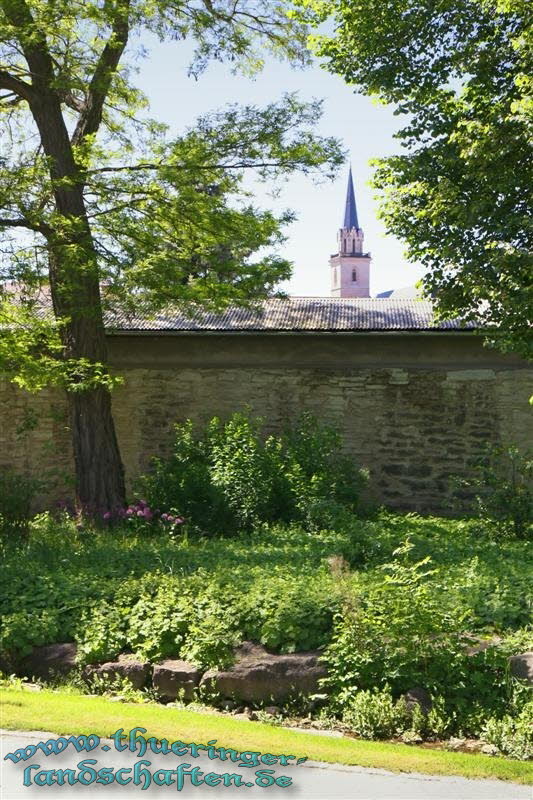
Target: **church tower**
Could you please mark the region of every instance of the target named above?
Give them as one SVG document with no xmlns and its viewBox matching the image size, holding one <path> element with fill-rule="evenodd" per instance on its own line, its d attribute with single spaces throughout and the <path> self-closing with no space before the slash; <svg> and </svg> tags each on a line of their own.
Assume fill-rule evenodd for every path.
<svg viewBox="0 0 533 800">
<path fill-rule="evenodd" d="M 358 221 L 351 167 L 350 167 L 345 207 L 343 226 L 338 232 L 338 252 L 330 257 L 331 281 L 331 297 L 370 297 L 369 288 L 370 269 L 371 259 L 370 254 L 363 252 L 364 235 Z"/>
</svg>

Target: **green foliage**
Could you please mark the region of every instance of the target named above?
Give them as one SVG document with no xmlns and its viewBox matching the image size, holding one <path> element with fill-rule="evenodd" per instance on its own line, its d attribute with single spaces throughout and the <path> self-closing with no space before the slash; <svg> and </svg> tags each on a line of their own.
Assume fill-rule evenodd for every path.
<svg viewBox="0 0 533 800">
<path fill-rule="evenodd" d="M 461 487 L 474 496 L 474 508 L 480 518 L 492 521 L 501 533 L 527 539 L 533 539 L 533 459 L 530 455 L 522 453 L 516 446 L 491 448 L 475 466 L 473 478 L 458 482 Z"/>
<path fill-rule="evenodd" d="M 460 657 L 464 644 L 461 633 L 464 628 L 465 614 L 451 612 L 441 601 L 430 578 L 436 576 L 428 557 L 416 562 L 408 560 L 413 544 L 407 541 L 394 552 L 395 560 L 381 568 L 381 581 L 372 583 L 362 592 L 349 599 L 342 613 L 338 615 L 332 641 L 324 654 L 329 673 L 324 683 L 341 706 L 357 692 L 389 684 L 395 693 L 404 692 L 413 686 L 422 685 L 433 691 L 440 688 L 450 670 Z"/>
<path fill-rule="evenodd" d="M 148 500 L 150 506 L 168 509 L 182 514 L 193 526 L 205 532 L 235 532 L 241 529 L 248 529 L 262 522 L 300 522 L 313 529 L 331 525 L 340 513 L 356 511 L 365 477 L 341 451 L 339 434 L 307 414 L 279 435 L 262 436 L 263 421 L 238 412 L 225 423 L 214 417 L 203 433 L 195 433 L 191 421 L 177 425 L 172 456 L 168 460 L 156 459 L 151 472 L 140 480 L 139 490 Z"/>
<path fill-rule="evenodd" d="M 404 121 L 396 136 L 405 152 L 378 160 L 375 185 L 382 195 L 381 211 L 388 231 L 407 242 L 407 255 L 425 265 L 424 289 L 433 300 L 441 316 L 480 320 L 489 327 L 487 338 L 504 350 L 514 350 L 528 357 L 532 354 L 531 324 L 533 305 L 533 284 L 531 280 L 532 229 L 527 200 L 530 194 L 531 90 L 531 10 L 523 0 L 458 0 L 453 3 L 421 3 L 414 0 L 369 0 L 363 4 L 342 0 L 295 0 L 302 17 L 317 25 L 329 19 L 328 27 L 333 33 L 313 36 L 314 47 L 329 71 L 339 75 L 357 89 L 393 105 Z"/>
<path fill-rule="evenodd" d="M 383 513 L 371 519 L 354 518 L 345 528 L 308 531 L 300 524 L 263 525 L 227 538 L 187 536 L 148 536 L 125 525 L 110 530 L 80 529 L 65 515 L 55 520 L 48 514 L 31 520 L 28 536 L 19 540 L 4 537 L 0 603 L 2 652 L 12 667 L 36 645 L 76 640 L 82 664 L 114 658 L 120 652 L 132 652 L 146 659 L 187 658 L 206 668 L 230 663 L 234 645 L 246 640 L 258 641 L 280 653 L 323 648 L 330 668 L 325 714 L 340 716 L 361 735 L 390 735 L 377 732 L 391 726 L 407 740 L 463 735 L 477 735 L 491 721 L 488 731 L 518 730 L 529 691 L 508 675 L 507 657 L 532 648 L 530 585 L 531 557 L 526 541 L 495 538 L 491 528 L 480 528 L 478 520 L 452 520 Z M 405 720 L 397 703 L 404 691 L 418 685 L 429 689 L 434 705 L 426 717 L 415 708 Z M 478 643 L 490 645 L 472 657 L 464 649 Z"/>
<path fill-rule="evenodd" d="M 37 612 L 30 606 L 5 615 L 2 621 L 1 637 L 2 651 L 8 662 L 18 659 L 29 654 L 33 647 L 57 641 L 57 637 L 64 634 L 60 627 L 60 619 L 61 615 L 58 610 L 53 608 L 41 610 Z"/>
<path fill-rule="evenodd" d="M 31 504 L 40 487 L 40 482 L 34 479 L 29 479 L 9 469 L 0 468 L 0 534 L 20 535 L 26 532 L 31 513 Z"/>
<path fill-rule="evenodd" d="M 343 721 L 355 735 L 365 739 L 383 739 L 392 738 L 399 735 L 405 731 L 409 725 L 411 716 L 403 699 L 394 701 L 389 687 L 385 686 L 382 690 L 378 689 L 357 692 L 343 710 Z"/>
<path fill-rule="evenodd" d="M 474 620 L 466 592 L 459 600 L 444 587 L 452 579 L 449 572 L 431 568 L 428 555 L 420 561 L 409 561 L 414 545 L 407 541 L 395 553 L 395 561 L 380 568 L 385 574 L 380 583 L 374 580 L 350 597 L 336 620 L 331 642 L 324 653 L 329 673 L 323 684 L 331 693 L 333 707 L 341 711 L 359 691 L 389 687 L 396 698 L 414 686 L 424 686 L 435 697 L 445 697 L 445 708 L 433 710 L 434 717 L 417 726 L 424 735 L 462 731 L 477 736 L 482 719 L 488 714 L 501 715 L 514 702 L 517 690 L 508 675 L 507 662 L 509 655 L 531 645 L 531 631 L 526 629 L 499 642 L 489 642 L 489 646 L 472 655 L 467 653 L 473 642 L 464 632 L 472 629 Z"/>
<path fill-rule="evenodd" d="M 196 125 L 177 135 L 149 116 L 149 99 L 132 84 L 139 58 L 149 53 L 137 44 L 149 35 L 177 44 L 186 39 L 194 46 L 190 70 L 198 77 L 210 61 L 228 62 L 234 70 L 251 74 L 262 69 L 265 52 L 299 65 L 308 63 L 305 25 L 288 17 L 280 3 L 258 0 L 229 7 L 225 0 L 170 2 L 56 2 L 51 6 L 29 0 L 1 1 L 0 6 L 0 113 L 6 122 L 0 178 L 0 247 L 6 255 L 0 271 L 0 281 L 7 280 L 7 301 L 0 310 L 0 327 L 6 329 L 5 341 L 0 344 L 0 366 L 16 383 L 34 391 L 52 382 L 77 392 L 116 384 L 105 363 L 105 348 L 95 346 L 102 329 L 102 304 L 109 313 L 119 309 L 149 315 L 172 301 L 185 305 L 193 316 L 206 306 L 220 308 L 232 303 L 252 303 L 270 295 L 278 283 L 290 275 L 290 264 L 278 254 L 285 225 L 293 220 L 293 213 L 257 209 L 252 192 L 244 187 L 244 174 L 253 169 L 257 180 L 286 179 L 295 172 L 332 177 L 344 157 L 337 140 L 312 133 L 322 108 L 319 100 L 306 103 L 289 94 L 263 108 L 230 106 L 199 118 Z M 71 326 L 82 318 L 95 324 L 90 337 L 71 337 Z M 101 300 L 97 285 L 105 283 L 106 290 Z M 46 295 L 49 315 L 42 313 Z"/>
<path fill-rule="evenodd" d="M 529 700 L 516 717 L 507 715 L 500 719 L 490 717 L 483 726 L 481 732 L 481 736 L 484 741 L 497 747 L 502 754 L 515 758 L 523 760 L 533 759 L 533 700 Z"/>
</svg>

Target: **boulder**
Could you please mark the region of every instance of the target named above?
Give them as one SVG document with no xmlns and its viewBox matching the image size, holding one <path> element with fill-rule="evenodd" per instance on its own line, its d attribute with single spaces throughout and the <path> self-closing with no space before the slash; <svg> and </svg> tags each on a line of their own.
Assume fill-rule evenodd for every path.
<svg viewBox="0 0 533 800">
<path fill-rule="evenodd" d="M 106 679 L 113 680 L 117 677 L 127 679 L 135 689 L 141 689 L 147 684 L 150 674 L 151 666 L 150 662 L 142 661 L 129 654 L 120 654 L 116 660 L 97 665 L 88 665 L 84 670 L 84 676 L 90 678 L 97 676 Z"/>
<path fill-rule="evenodd" d="M 250 642 L 244 642 L 235 652 L 235 664 L 230 668 L 222 671 L 210 670 L 204 674 L 200 684 L 224 697 L 261 705 L 266 704 L 281 704 L 292 695 L 297 694 L 309 695 L 318 691 L 318 680 L 326 674 L 325 668 L 318 660 L 321 653 L 317 651 L 295 653 L 280 655 L 271 653 L 261 646 Z"/>
<path fill-rule="evenodd" d="M 28 677 L 37 677 L 44 680 L 48 680 L 58 675 L 65 675 L 76 667 L 77 647 L 73 641 L 66 643 L 58 643 L 44 646 L 34 647 L 32 653 L 24 659 L 20 665 L 19 673 Z"/>
<path fill-rule="evenodd" d="M 427 690 L 421 687 L 415 687 L 408 690 L 404 695 L 404 699 L 408 710 L 412 711 L 416 705 L 418 706 L 426 716 L 432 708 L 432 702 L 431 697 Z"/>
<path fill-rule="evenodd" d="M 511 656 L 509 659 L 509 667 L 511 674 L 513 677 L 527 681 L 531 685 L 533 685 L 533 651 Z"/>
<path fill-rule="evenodd" d="M 202 672 L 194 665 L 188 662 L 181 660 L 166 660 L 153 666 L 152 681 L 154 688 L 162 699 L 169 700 L 175 700 L 183 689 L 183 699 L 190 700 L 193 698 L 195 688 L 199 685 Z"/>
</svg>

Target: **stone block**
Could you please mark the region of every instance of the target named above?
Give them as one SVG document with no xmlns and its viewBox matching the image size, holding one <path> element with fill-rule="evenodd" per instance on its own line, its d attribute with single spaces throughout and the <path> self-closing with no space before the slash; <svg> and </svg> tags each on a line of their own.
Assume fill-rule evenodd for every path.
<svg viewBox="0 0 533 800">
<path fill-rule="evenodd" d="M 200 685 L 211 688 L 222 696 L 256 704 L 281 704 L 294 694 L 310 695 L 317 692 L 319 687 L 318 680 L 326 674 L 325 668 L 319 661 L 320 651 L 313 651 L 279 655 L 269 652 L 260 645 L 246 641 L 236 651 L 236 660 L 232 667 L 223 671 L 210 670 L 204 674 Z"/>
<path fill-rule="evenodd" d="M 30 677 L 35 677 L 47 680 L 59 675 L 65 675 L 76 667 L 77 647 L 73 641 L 67 643 L 57 643 L 49 645 L 34 647 L 32 653 L 23 660 L 19 669 L 20 674 Z"/>
<path fill-rule="evenodd" d="M 199 684 L 202 673 L 196 666 L 183 660 L 174 660 L 168 659 L 153 666 L 152 681 L 153 686 L 160 697 L 166 700 L 175 700 L 182 691 L 184 700 L 192 700 L 194 691 Z"/>
<path fill-rule="evenodd" d="M 117 677 L 127 679 L 135 689 L 140 689 L 146 686 L 150 676 L 151 664 L 146 661 L 141 661 L 129 654 L 120 654 L 116 660 L 97 665 L 88 665 L 84 670 L 84 675 L 89 678 L 96 676 L 107 679 L 112 680 L 116 679 Z"/>
</svg>

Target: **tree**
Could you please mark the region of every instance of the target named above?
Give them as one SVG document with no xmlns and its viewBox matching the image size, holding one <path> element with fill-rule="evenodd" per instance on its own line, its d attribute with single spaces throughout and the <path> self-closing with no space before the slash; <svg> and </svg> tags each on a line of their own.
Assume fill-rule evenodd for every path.
<svg viewBox="0 0 533 800">
<path fill-rule="evenodd" d="M 427 269 L 424 281 L 425 292 L 434 299 L 439 316 L 478 319 L 489 328 L 485 336 L 503 350 L 513 350 L 530 357 L 532 349 L 533 288 L 531 251 L 532 231 L 530 205 L 532 179 L 531 25 L 533 14 L 526 0 L 438 0 L 434 2 L 407 0 L 368 0 L 364 4 L 348 0 L 300 0 L 299 18 L 318 24 L 330 18 L 334 34 L 313 36 L 313 46 L 330 71 L 340 75 L 358 90 L 391 104 L 406 122 L 397 136 L 406 152 L 376 161 L 375 185 L 382 197 L 381 210 L 388 230 L 406 241 L 408 256 L 421 261 Z"/>
<path fill-rule="evenodd" d="M 211 59 L 233 61 L 238 69 L 260 69 L 264 49 L 297 63 L 306 63 L 304 26 L 288 19 L 278 3 L 263 0 L 51 0 L 0 0 L 0 107 L 4 119 L 0 191 L 0 227 L 4 257 L 4 330 L 0 351 L 4 371 L 25 388 L 39 388 L 54 382 L 67 390 L 76 474 L 78 508 L 90 513 L 124 506 L 124 475 L 112 417 L 110 394 L 114 379 L 108 372 L 104 314 L 119 310 L 148 313 L 171 301 L 193 308 L 251 302 L 266 296 L 290 271 L 290 265 L 274 252 L 254 259 L 256 251 L 277 246 L 283 239 L 281 228 L 292 216 L 255 209 L 243 184 L 244 170 L 254 168 L 260 179 L 286 176 L 297 170 L 332 173 L 344 158 L 335 140 L 313 136 L 310 127 L 320 114 L 320 103 L 304 104 L 291 95 L 265 109 L 233 107 L 200 119 L 196 127 L 173 139 L 166 128 L 147 117 L 147 99 L 131 84 L 142 35 L 155 34 L 160 40 L 193 38 L 197 46 L 191 68 L 197 75 Z M 53 318 L 44 317 L 38 295 L 43 286 L 51 295 Z"/>
</svg>

